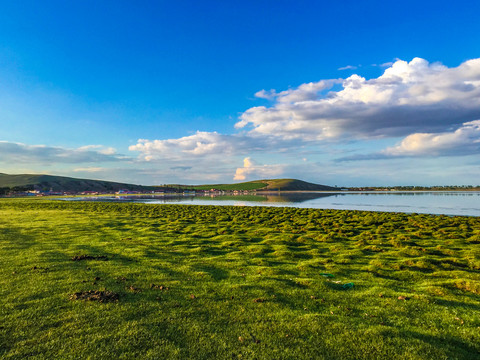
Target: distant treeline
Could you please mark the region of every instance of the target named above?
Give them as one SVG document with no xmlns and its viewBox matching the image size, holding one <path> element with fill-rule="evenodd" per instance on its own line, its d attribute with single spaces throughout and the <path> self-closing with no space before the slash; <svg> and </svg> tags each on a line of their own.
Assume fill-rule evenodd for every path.
<svg viewBox="0 0 480 360">
<path fill-rule="evenodd" d="M 34 186 L 32 185 L 25 185 L 27 186 L 22 186 L 4 187 L 0 187 L 0 195 L 6 195 L 11 193 L 15 193 L 22 192 L 30 191 L 34 190 Z"/>
<path fill-rule="evenodd" d="M 480 191 L 480 185 L 458 185 L 460 186 L 451 185 L 443 186 L 438 185 L 434 186 L 395 186 L 373 187 L 351 187 L 347 190 L 358 191 L 379 191 L 383 190 L 402 191 L 446 191 L 453 190 L 453 191 L 457 190 L 476 191 Z"/>
</svg>

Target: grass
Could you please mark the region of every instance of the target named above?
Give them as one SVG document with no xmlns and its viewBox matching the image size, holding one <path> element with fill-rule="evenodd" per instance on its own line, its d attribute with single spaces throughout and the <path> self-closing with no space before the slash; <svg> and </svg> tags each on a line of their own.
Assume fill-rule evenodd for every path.
<svg viewBox="0 0 480 360">
<path fill-rule="evenodd" d="M 480 218 L 285 208 L 196 206 L 67 202 L 15 199 L 0 201 L 0 359 L 48 358 L 237 359 L 377 359 L 390 358 L 413 359 L 479 359 L 480 352 Z M 118 301 L 104 302 L 71 299 L 73 294 L 94 290 L 118 293 Z M 87 259 L 74 262 L 71 258 L 87 254 Z"/>
</svg>

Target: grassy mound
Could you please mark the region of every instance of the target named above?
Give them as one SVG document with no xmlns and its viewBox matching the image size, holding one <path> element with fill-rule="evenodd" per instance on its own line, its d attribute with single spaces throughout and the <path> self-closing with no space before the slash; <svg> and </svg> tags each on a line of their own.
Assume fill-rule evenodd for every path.
<svg viewBox="0 0 480 360">
<path fill-rule="evenodd" d="M 227 191 L 249 191 L 253 190 L 262 191 L 333 191 L 338 190 L 337 188 L 328 186 L 311 183 L 295 179 L 273 179 L 269 180 L 257 180 L 248 182 L 231 184 L 221 184 L 199 185 L 190 186 L 180 185 L 168 185 L 172 187 L 182 187 L 200 190 L 209 190 L 213 189 Z"/>
<path fill-rule="evenodd" d="M 97 191 L 101 192 L 108 191 L 117 191 L 121 189 L 125 189 L 139 191 L 146 191 L 156 189 L 153 187 L 97 180 L 73 178 L 69 177 L 46 175 L 25 174 L 11 175 L 0 173 L 0 188 L 7 187 L 11 188 L 16 187 L 23 187 L 28 186 L 34 189 L 44 191 L 52 190 L 55 191 L 70 191 L 74 192 L 87 191 Z"/>
</svg>

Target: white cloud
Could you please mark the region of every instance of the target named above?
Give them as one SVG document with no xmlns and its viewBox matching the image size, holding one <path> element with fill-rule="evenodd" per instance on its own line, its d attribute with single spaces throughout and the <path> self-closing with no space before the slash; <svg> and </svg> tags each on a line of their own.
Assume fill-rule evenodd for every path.
<svg viewBox="0 0 480 360">
<path fill-rule="evenodd" d="M 169 159 L 173 160 L 186 159 L 198 159 L 204 157 L 212 157 L 222 158 L 246 154 L 246 153 L 275 151 L 280 152 L 290 149 L 293 144 L 273 136 L 264 135 L 258 136 L 254 134 L 250 135 L 244 134 L 225 135 L 214 132 L 207 132 L 197 131 L 195 134 L 176 139 L 157 140 L 139 139 L 136 144 L 129 147 L 129 151 L 136 151 L 140 153 L 140 158 L 146 161 L 151 161 Z"/>
<path fill-rule="evenodd" d="M 399 145 L 385 149 L 382 153 L 388 156 L 421 156 L 460 155 L 471 154 L 480 152 L 480 120 L 465 123 L 459 128 L 453 132 L 433 133 L 418 133 L 412 134 L 403 139 Z"/>
<path fill-rule="evenodd" d="M 276 91 L 273 89 L 267 91 L 263 89 L 254 94 L 255 97 L 270 100 L 276 97 L 277 95 Z"/>
<path fill-rule="evenodd" d="M 316 82 L 305 83 L 294 89 L 285 90 L 278 93 L 273 89 L 268 91 L 264 90 L 259 91 L 254 95 L 257 97 L 271 100 L 272 99 L 276 99 L 277 102 L 284 103 L 288 103 L 302 101 L 315 100 L 320 92 L 332 88 L 335 84 L 339 84 L 343 81 L 340 79 L 330 79 L 328 80 L 323 80 Z"/>
<path fill-rule="evenodd" d="M 384 67 L 384 68 L 392 66 L 394 63 L 395 62 L 386 62 L 384 63 L 383 63 L 378 66 L 383 67 Z"/>
<path fill-rule="evenodd" d="M 346 66 L 337 68 L 339 69 L 337 70 L 354 70 L 358 68 L 358 66 L 348 65 Z"/>
<path fill-rule="evenodd" d="M 105 168 L 99 167 L 87 167 L 83 168 L 76 168 L 72 170 L 75 172 L 84 172 L 91 173 L 100 172 L 105 170 Z"/>
<path fill-rule="evenodd" d="M 368 154 L 357 154 L 337 159 L 336 162 L 366 160 L 377 160 L 389 158 L 410 157 L 431 157 L 454 156 L 461 156 L 472 155 L 480 153 L 480 120 L 474 120 L 476 121 L 466 122 L 454 131 L 435 133 L 417 133 L 411 134 L 404 138 L 398 145 L 387 148 L 379 152 Z"/>
<path fill-rule="evenodd" d="M 371 66 L 376 67 L 386 68 L 391 66 L 395 63 L 392 61 L 388 62 L 387 62 L 380 64 L 371 64 Z M 397 61 L 401 59 L 395 59 Z"/>
<path fill-rule="evenodd" d="M 106 147 L 102 145 L 87 145 L 85 146 L 80 147 L 76 150 L 84 151 L 88 151 L 92 150 L 97 152 L 101 154 L 108 155 L 112 155 L 116 154 L 116 149 L 112 147 Z"/>
<path fill-rule="evenodd" d="M 181 157 L 187 155 L 194 156 L 202 156 L 214 154 L 230 154 L 234 152 L 236 147 L 242 143 L 242 139 L 231 135 L 223 135 L 216 132 L 201 132 L 199 131 L 195 134 L 177 139 L 155 140 L 139 139 L 137 144 L 129 147 L 130 151 L 139 151 L 144 160 L 149 161 L 165 157 L 172 158 Z"/>
<path fill-rule="evenodd" d="M 234 176 L 233 180 L 245 180 L 247 175 L 252 171 L 253 164 L 250 158 L 248 157 L 244 159 L 242 168 L 237 168 Z"/>
<path fill-rule="evenodd" d="M 247 177 L 264 178 L 268 178 L 276 176 L 283 172 L 283 165 L 261 165 L 249 157 L 245 157 L 243 161 L 243 167 L 237 168 L 234 176 L 233 180 L 242 181 L 247 179 Z"/>
<path fill-rule="evenodd" d="M 65 164 L 111 162 L 128 160 L 128 158 L 116 153 L 114 148 L 107 148 L 100 145 L 90 145 L 74 149 L 41 145 L 30 145 L 19 143 L 4 141 L 0 141 L 0 163 L 13 164 L 23 163 L 24 164 L 33 164 L 37 163 L 46 164 L 50 164 L 61 163 Z"/>
<path fill-rule="evenodd" d="M 368 80 L 355 74 L 342 81 L 343 89 L 325 94 L 324 90 L 332 87 L 339 80 L 325 80 L 315 83 L 310 83 L 278 93 L 274 90 L 258 92 L 257 96 L 270 98 L 275 101 L 272 107 L 261 106 L 250 108 L 242 114 L 236 128 L 251 127 L 249 135 L 267 135 L 287 139 L 302 139 L 306 141 L 336 140 L 343 139 L 360 139 L 404 136 L 415 132 L 444 131 L 453 125 L 458 125 L 480 117 L 480 59 L 469 60 L 454 68 L 449 68 L 438 63 L 428 63 L 425 59 L 415 58 L 409 62 L 397 60 L 380 77 Z"/>
</svg>

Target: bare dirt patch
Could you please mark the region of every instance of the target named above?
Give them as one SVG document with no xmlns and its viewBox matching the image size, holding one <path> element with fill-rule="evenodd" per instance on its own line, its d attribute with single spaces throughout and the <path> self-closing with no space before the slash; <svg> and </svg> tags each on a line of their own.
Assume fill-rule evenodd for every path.
<svg viewBox="0 0 480 360">
<path fill-rule="evenodd" d="M 116 302 L 119 298 L 119 294 L 115 293 L 111 291 L 105 291 L 91 290 L 89 291 L 79 292 L 75 293 L 70 296 L 70 300 L 76 300 L 97 301 L 102 303 L 111 302 Z"/>
<path fill-rule="evenodd" d="M 262 298 L 257 298 L 252 301 L 255 303 L 262 303 L 266 301 L 266 299 Z"/>
</svg>

